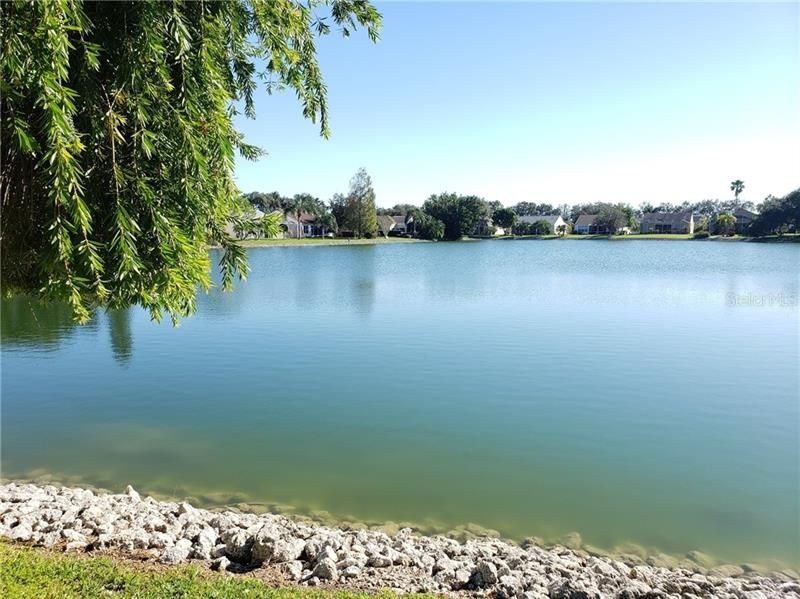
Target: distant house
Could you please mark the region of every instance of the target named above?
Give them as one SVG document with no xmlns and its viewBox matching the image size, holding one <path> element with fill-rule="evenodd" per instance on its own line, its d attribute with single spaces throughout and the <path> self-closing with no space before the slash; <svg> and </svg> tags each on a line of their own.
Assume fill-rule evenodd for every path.
<svg viewBox="0 0 800 599">
<path fill-rule="evenodd" d="M 302 233 L 298 234 L 298 224 L 297 215 L 293 214 L 285 214 L 280 224 L 283 238 L 314 237 L 323 237 L 323 228 L 317 224 L 314 216 L 308 213 L 300 213 L 299 228 Z"/>
<path fill-rule="evenodd" d="M 740 207 L 734 210 L 732 214 L 736 219 L 735 226 L 734 226 L 736 234 L 742 234 L 747 232 L 752 222 L 758 215 L 755 213 Z"/>
<path fill-rule="evenodd" d="M 487 216 L 481 216 L 476 225 L 474 235 L 477 236 L 498 236 L 506 234 L 503 228 L 495 226 L 491 218 Z"/>
<path fill-rule="evenodd" d="M 684 212 L 660 213 L 647 213 L 643 214 L 640 225 L 640 233 L 671 233 L 694 234 L 694 220 L 692 211 L 682 211 Z"/>
<path fill-rule="evenodd" d="M 518 218 L 518 222 L 532 224 L 540 221 L 544 221 L 550 224 L 552 233 L 558 233 L 561 226 L 566 227 L 566 221 L 559 215 L 523 215 Z"/>
<path fill-rule="evenodd" d="M 378 229 L 380 233 L 385 236 L 395 236 L 407 233 L 407 229 L 405 216 L 399 215 L 378 215 L 377 218 Z"/>
<path fill-rule="evenodd" d="M 406 217 L 402 215 L 396 215 L 392 216 L 394 223 L 390 233 L 403 234 L 407 233 Z"/>
<path fill-rule="evenodd" d="M 630 228 L 626 226 L 618 228 L 615 232 L 608 227 L 597 222 L 600 217 L 600 214 L 581 214 L 576 221 L 572 231 L 577 234 L 607 235 L 618 234 L 626 234 L 630 233 Z"/>
<path fill-rule="evenodd" d="M 225 228 L 227 234 L 238 239 L 255 238 L 263 236 L 263 232 L 259 235 L 249 234 L 238 229 L 231 223 L 228 223 Z M 256 208 L 252 208 L 245 216 L 252 221 L 259 221 L 264 217 L 265 213 Z"/>
</svg>

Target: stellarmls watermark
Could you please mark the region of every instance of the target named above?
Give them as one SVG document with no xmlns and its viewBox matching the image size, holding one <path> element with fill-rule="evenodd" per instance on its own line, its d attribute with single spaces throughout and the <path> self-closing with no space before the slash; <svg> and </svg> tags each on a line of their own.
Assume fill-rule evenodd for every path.
<svg viewBox="0 0 800 599">
<path fill-rule="evenodd" d="M 798 293 L 786 293 L 780 292 L 776 293 L 762 294 L 748 292 L 744 293 L 728 292 L 726 296 L 726 302 L 728 306 L 761 307 L 794 307 L 798 306 Z"/>
</svg>

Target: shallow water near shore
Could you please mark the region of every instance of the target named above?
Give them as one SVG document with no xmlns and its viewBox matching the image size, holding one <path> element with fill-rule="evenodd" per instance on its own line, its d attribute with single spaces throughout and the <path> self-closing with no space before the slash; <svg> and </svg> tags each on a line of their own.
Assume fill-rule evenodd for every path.
<svg viewBox="0 0 800 599">
<path fill-rule="evenodd" d="M 517 539 L 533 534 L 549 540 L 577 530 L 588 544 L 609 549 L 629 541 L 674 555 L 698 548 L 726 562 L 778 562 L 800 567 L 798 329 L 799 246 L 787 244 L 559 240 L 338 247 L 263 248 L 249 251 L 252 275 L 232 293 L 213 291 L 199 298 L 199 312 L 176 329 L 152 323 L 142 310 L 99 314 L 89 325 L 74 327 L 65 307 L 32 305 L 22 297 L 2 301 L 2 475 L 8 477 L 46 476 L 119 490 L 128 482 L 148 493 L 195 497 L 207 505 L 246 502 L 272 510 L 327 511 L 332 517 L 363 522 L 412 522 L 424 530 L 444 531 L 471 523 Z"/>
</svg>

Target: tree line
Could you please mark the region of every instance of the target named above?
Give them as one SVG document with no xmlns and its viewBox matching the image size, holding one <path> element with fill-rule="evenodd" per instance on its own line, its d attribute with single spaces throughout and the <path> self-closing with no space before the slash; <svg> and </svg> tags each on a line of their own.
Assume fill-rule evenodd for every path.
<svg viewBox="0 0 800 599">
<path fill-rule="evenodd" d="M 638 207 L 623 203 L 594 202 L 554 205 L 546 203 L 522 202 L 506 208 L 500 201 L 490 201 L 478 196 L 445 192 L 429 196 L 421 206 L 409 203 L 398 204 L 390 208 L 376 208 L 372 180 L 363 168 L 352 178 L 348 195 L 336 194 L 326 203 L 305 193 L 286 198 L 275 192 L 265 194 L 256 192 L 245 195 L 250 204 L 265 212 L 278 211 L 299 216 L 301 211 L 313 216 L 330 232 L 343 232 L 358 237 L 370 237 L 379 233 L 388 234 L 379 224 L 380 217 L 402 217 L 407 235 L 430 240 L 454 240 L 481 232 L 489 235 L 496 226 L 515 235 L 568 234 L 581 213 L 596 215 L 595 226 L 615 232 L 626 227 L 634 232 L 645 213 L 693 212 L 696 220 L 695 232 L 713 234 L 733 234 L 736 218 L 733 213 L 740 208 L 757 213 L 746 234 L 755 236 L 797 231 L 800 209 L 798 205 L 799 189 L 782 198 L 769 196 L 759 205 L 739 198 L 745 186 L 743 181 L 737 180 L 730 184 L 735 197 L 728 200 L 710 199 L 679 204 L 663 203 L 656 205 L 645 203 Z M 536 216 L 557 216 L 562 216 L 566 224 L 555 231 L 548 220 L 535 220 Z"/>
<path fill-rule="evenodd" d="M 378 232 L 377 211 L 375 204 L 375 193 L 371 178 L 364 168 L 358 170 L 351 180 L 348 194 L 335 193 L 328 203 L 307 193 L 299 193 L 287 198 L 276 191 L 267 193 L 257 192 L 246 193 L 243 197 L 251 206 L 266 214 L 277 213 L 292 217 L 296 228 L 295 235 L 302 238 L 302 218 L 309 218 L 324 236 L 328 233 L 348 233 L 355 237 L 372 237 Z"/>
</svg>

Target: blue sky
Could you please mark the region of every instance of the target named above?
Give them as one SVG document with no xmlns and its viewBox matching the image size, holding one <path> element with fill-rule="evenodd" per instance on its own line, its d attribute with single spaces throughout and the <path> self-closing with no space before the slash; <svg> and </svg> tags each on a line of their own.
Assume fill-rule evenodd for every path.
<svg viewBox="0 0 800 599">
<path fill-rule="evenodd" d="M 257 119 L 237 122 L 249 140 L 270 153 L 256 163 L 237 161 L 237 181 L 243 191 L 309 192 L 327 201 L 334 192 L 346 192 L 351 175 L 363 165 L 373 178 L 379 206 L 423 202 L 429 194 L 447 191 L 475 194 L 510 205 L 520 201 L 571 203 L 593 201 L 673 203 L 730 196 L 729 181 L 739 177 L 747 183 L 743 197 L 758 202 L 769 193 L 781 195 L 800 185 L 800 4 L 456 3 L 376 3 L 385 20 L 380 43 L 372 45 L 363 33 L 344 40 L 336 34 L 319 41 L 319 55 L 329 92 L 332 137 L 320 139 L 317 126 L 304 119 L 294 93 L 256 94 Z"/>
</svg>

